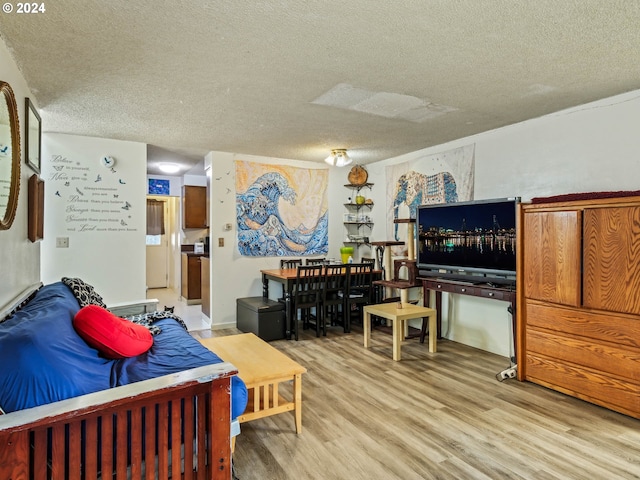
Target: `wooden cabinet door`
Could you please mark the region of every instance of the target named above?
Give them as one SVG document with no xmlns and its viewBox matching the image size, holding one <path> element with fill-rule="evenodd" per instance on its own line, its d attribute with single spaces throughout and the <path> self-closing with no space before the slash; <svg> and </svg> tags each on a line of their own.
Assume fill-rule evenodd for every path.
<svg viewBox="0 0 640 480">
<path fill-rule="evenodd" d="M 183 253 L 181 256 L 181 296 L 186 299 L 188 299 L 189 291 L 189 284 L 188 280 L 189 280 L 188 272 L 189 264 L 188 265 L 189 260 L 188 255 Z"/>
<path fill-rule="evenodd" d="M 182 256 L 181 295 L 187 300 L 201 299 L 201 256 L 189 255 L 183 252 Z"/>
<path fill-rule="evenodd" d="M 202 256 L 204 257 L 200 257 L 201 263 L 200 262 L 201 272 L 201 303 L 202 313 L 208 317 L 211 318 L 210 309 L 210 258 Z"/>
<path fill-rule="evenodd" d="M 580 306 L 581 268 L 581 211 L 531 211 L 524 214 L 524 235 L 525 242 L 523 254 L 524 262 L 524 295 L 528 298 L 555 303 L 573 306 Z"/>
<path fill-rule="evenodd" d="M 584 212 L 584 280 L 583 291 L 585 307 L 625 313 L 640 314 L 640 246 L 640 206 L 625 206 L 587 209 Z"/>
<path fill-rule="evenodd" d="M 183 196 L 182 200 L 183 204 L 183 228 L 207 228 L 207 218 L 206 187 L 196 186 L 183 186 Z"/>
</svg>

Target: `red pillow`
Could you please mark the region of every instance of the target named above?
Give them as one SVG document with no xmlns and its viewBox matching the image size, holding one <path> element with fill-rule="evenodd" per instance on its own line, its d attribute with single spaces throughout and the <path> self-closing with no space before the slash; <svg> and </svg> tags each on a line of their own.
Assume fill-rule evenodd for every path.
<svg viewBox="0 0 640 480">
<path fill-rule="evenodd" d="M 96 349 L 105 357 L 113 359 L 123 358 L 136 356 L 149 350 L 153 343 L 152 335 L 147 328 L 116 316 L 107 310 L 97 305 L 87 305 L 79 310 L 73 320 L 73 325 L 78 334 L 87 344 Z"/>
</svg>

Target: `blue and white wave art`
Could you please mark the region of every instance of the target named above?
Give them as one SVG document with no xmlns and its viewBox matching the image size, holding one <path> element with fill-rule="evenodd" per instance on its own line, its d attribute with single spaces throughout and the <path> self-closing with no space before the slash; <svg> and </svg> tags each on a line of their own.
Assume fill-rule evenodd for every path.
<svg viewBox="0 0 640 480">
<path fill-rule="evenodd" d="M 289 185 L 287 181 L 280 173 L 270 172 L 261 176 L 243 193 L 237 193 L 236 200 L 238 235 L 238 247 L 241 254 L 245 256 L 293 256 L 326 254 L 328 250 L 328 220 L 326 211 L 317 219 L 312 220 L 316 223 L 313 227 L 309 228 L 302 224 L 290 229 L 283 221 L 279 211 L 279 203 L 282 199 L 295 206 L 297 194 Z"/>
</svg>

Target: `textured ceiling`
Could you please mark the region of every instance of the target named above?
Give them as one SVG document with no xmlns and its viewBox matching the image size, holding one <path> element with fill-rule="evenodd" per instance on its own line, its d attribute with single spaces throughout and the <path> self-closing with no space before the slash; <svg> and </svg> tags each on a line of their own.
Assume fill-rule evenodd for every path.
<svg viewBox="0 0 640 480">
<path fill-rule="evenodd" d="M 143 142 L 156 146 L 151 152 L 175 152 L 184 160 L 200 160 L 207 151 L 216 150 L 321 162 L 332 148 L 347 148 L 354 160 L 365 164 L 640 88 L 640 2 L 628 0 L 541 0 L 533 1 L 441 0 L 398 0 L 391 2 L 364 0 L 302 0 L 247 2 L 232 0 L 200 0 L 167 2 L 118 0 L 102 1 L 57 0 L 45 2 L 45 14 L 0 14 L 0 34 L 20 67 L 41 111 L 44 130 Z"/>
</svg>

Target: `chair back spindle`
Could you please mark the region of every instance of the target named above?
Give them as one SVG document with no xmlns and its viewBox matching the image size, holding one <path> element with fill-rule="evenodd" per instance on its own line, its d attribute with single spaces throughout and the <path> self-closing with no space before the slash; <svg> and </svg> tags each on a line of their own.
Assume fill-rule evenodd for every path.
<svg viewBox="0 0 640 480">
<path fill-rule="evenodd" d="M 373 287 L 372 283 L 373 279 L 373 267 L 371 263 L 361 264 L 352 264 L 346 265 L 345 293 L 344 296 L 345 304 L 343 309 L 344 313 L 345 329 L 346 333 L 350 331 L 352 306 L 357 310 L 359 320 L 362 321 L 362 307 L 372 303 Z"/>
<path fill-rule="evenodd" d="M 322 291 L 323 269 L 322 265 L 310 265 L 308 266 L 298 266 L 296 282 L 293 295 L 294 307 L 294 322 L 297 315 L 298 310 L 300 310 L 303 323 L 303 328 L 307 328 L 314 322 L 316 329 L 316 335 L 319 336 L 321 331 L 326 335 L 326 329 L 323 325 L 322 304 Z M 296 327 L 296 339 L 298 338 L 297 329 Z"/>
<path fill-rule="evenodd" d="M 280 269 L 294 269 L 301 265 L 302 265 L 302 259 L 280 259 Z M 286 295 L 286 289 L 284 283 L 282 286 L 282 297 L 278 300 L 283 302 Z"/>
<path fill-rule="evenodd" d="M 323 265 L 326 263 L 326 259 L 324 258 L 307 258 L 305 262 L 306 265 Z"/>
<path fill-rule="evenodd" d="M 345 331 L 347 327 L 344 318 L 342 307 L 344 303 L 344 291 L 345 281 L 344 266 L 340 265 L 327 265 L 324 270 L 323 285 L 322 305 L 325 327 L 330 318 L 331 325 L 337 324 L 339 320 L 339 316 L 342 315 L 341 322 Z"/>
<path fill-rule="evenodd" d="M 280 268 L 283 269 L 289 269 L 296 268 L 301 265 L 302 265 L 302 259 L 281 259 L 280 262 Z"/>
</svg>

